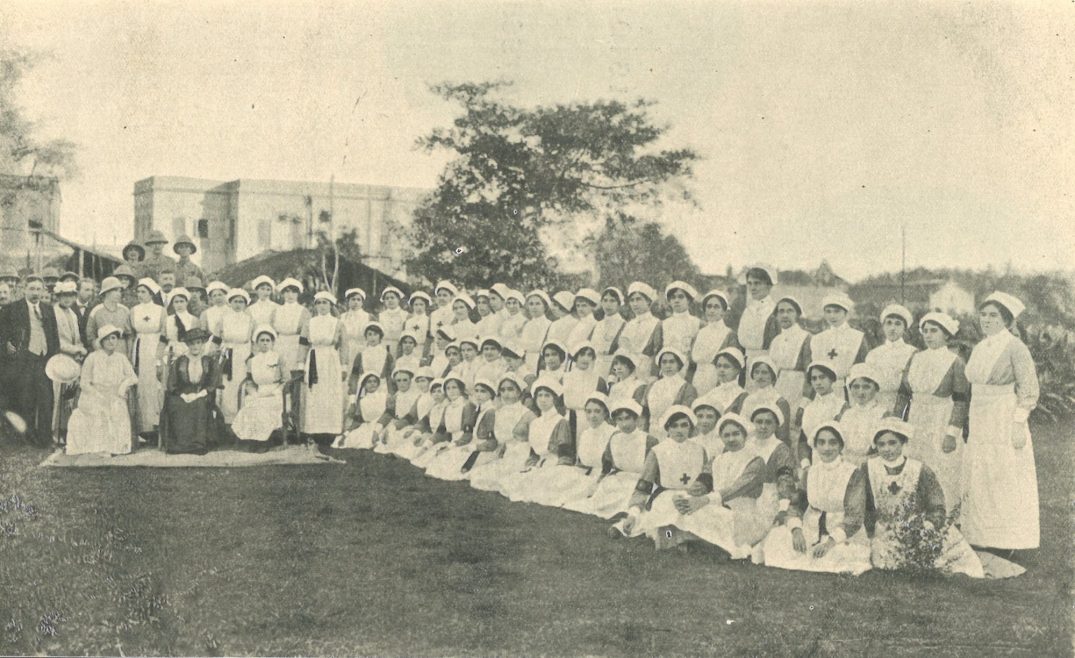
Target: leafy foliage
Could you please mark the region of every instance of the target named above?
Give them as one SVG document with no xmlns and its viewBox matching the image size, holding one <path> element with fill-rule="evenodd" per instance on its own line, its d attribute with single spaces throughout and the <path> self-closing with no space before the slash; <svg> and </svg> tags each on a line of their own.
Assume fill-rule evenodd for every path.
<svg viewBox="0 0 1075 658">
<path fill-rule="evenodd" d="M 42 140 L 35 136 L 38 125 L 26 117 L 16 98 L 18 84 L 40 59 L 40 55 L 3 48 L 0 44 L 0 173 L 32 175 L 40 174 L 70 177 L 78 173 L 75 164 L 76 144 L 67 140 Z"/>
<path fill-rule="evenodd" d="M 882 561 L 886 568 L 905 572 L 917 576 L 951 573 L 951 559 L 946 554 L 951 544 L 951 533 L 959 514 L 959 505 L 955 507 L 940 526 L 934 526 L 925 513 L 918 510 L 914 496 L 905 496 L 893 508 L 882 514 L 883 526 L 879 525 L 880 538 L 886 548 Z"/>
<path fill-rule="evenodd" d="M 666 234 L 659 223 L 642 221 L 635 217 L 618 211 L 614 216 L 607 217 L 603 228 L 591 236 L 588 242 L 593 251 L 603 285 L 616 285 L 624 289 L 631 281 L 642 280 L 660 289 L 674 280 L 694 281 L 700 278 L 700 272 L 691 260 L 683 244 L 674 236 Z"/>
<path fill-rule="evenodd" d="M 436 129 L 417 143 L 427 151 L 445 150 L 454 153 L 431 196 L 416 210 L 410 236 L 414 251 L 407 263 L 411 271 L 432 280 L 448 276 L 468 286 L 486 285 L 493 280 L 513 281 L 522 286 L 544 285 L 556 277 L 554 262 L 550 260 L 543 233 L 571 222 L 607 217 L 628 205 L 658 206 L 671 188 L 690 176 L 696 155 L 688 149 L 658 150 L 655 145 L 666 129 L 653 123 L 647 112 L 652 101 L 602 101 L 524 108 L 494 98 L 509 82 L 440 84 L 431 88 L 438 96 L 461 106 L 463 111 L 449 127 Z"/>
</svg>

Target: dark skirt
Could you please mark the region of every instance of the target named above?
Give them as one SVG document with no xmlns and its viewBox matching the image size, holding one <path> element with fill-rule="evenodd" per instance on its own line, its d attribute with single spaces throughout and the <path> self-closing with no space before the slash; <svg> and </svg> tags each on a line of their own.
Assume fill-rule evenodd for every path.
<svg viewBox="0 0 1075 658">
<path fill-rule="evenodd" d="M 212 399 L 207 396 L 186 403 L 179 395 L 172 394 L 167 397 L 163 414 L 167 417 L 162 428 L 165 450 L 171 454 L 204 454 L 218 442 L 216 422 L 213 413 Z"/>
</svg>

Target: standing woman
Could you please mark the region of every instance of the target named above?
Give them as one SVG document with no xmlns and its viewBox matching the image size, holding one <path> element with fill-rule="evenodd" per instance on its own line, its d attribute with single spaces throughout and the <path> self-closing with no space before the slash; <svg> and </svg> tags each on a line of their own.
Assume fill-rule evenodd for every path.
<svg viewBox="0 0 1075 658">
<path fill-rule="evenodd" d="M 671 307 L 671 314 L 661 322 L 662 347 L 670 347 L 685 355 L 690 353 L 696 337 L 702 327 L 702 321 L 691 313 L 691 305 L 698 296 L 696 289 L 692 286 L 682 281 L 674 281 L 666 287 L 665 296 Z"/>
<path fill-rule="evenodd" d="M 451 328 L 457 340 L 469 339 L 476 340 L 478 336 L 478 327 L 473 321 L 471 315 L 475 311 L 476 303 L 467 293 L 461 291 L 451 303 L 452 315 Z"/>
<path fill-rule="evenodd" d="M 894 412 L 899 388 L 909 360 L 916 350 L 914 346 L 907 344 L 904 340 L 907 330 L 913 321 L 912 313 L 902 305 L 890 304 L 881 313 L 882 328 L 885 336 L 885 343 L 867 352 L 865 362 L 873 367 L 879 379 L 878 401 L 887 413 Z"/>
<path fill-rule="evenodd" d="M 599 298 L 604 317 L 597 322 L 591 334 L 591 340 L 597 352 L 596 372 L 603 377 L 609 377 L 611 373 L 613 357 L 617 351 L 619 338 L 626 322 L 621 313 L 622 306 L 624 301 L 623 293 L 615 287 L 606 287 Z"/>
<path fill-rule="evenodd" d="M 574 309 L 578 320 L 567 337 L 566 344 L 573 348 L 585 341 L 589 341 L 597 324 L 597 318 L 593 315 L 600 301 L 600 297 L 596 291 L 589 288 L 582 288 L 576 294 L 574 300 Z M 606 372 L 600 376 L 607 376 Z"/>
<path fill-rule="evenodd" d="M 557 291 L 552 297 L 553 304 L 551 310 L 555 318 L 549 328 L 546 340 L 556 340 L 569 345 L 568 337 L 579 321 L 572 314 L 572 310 L 575 304 L 575 295 L 568 291 Z"/>
<path fill-rule="evenodd" d="M 175 288 L 172 293 L 170 303 L 171 314 L 167 316 L 165 336 L 167 348 L 172 358 L 180 356 L 187 353 L 187 346 L 185 338 L 187 332 L 198 328 L 199 320 L 192 313 L 188 312 L 191 294 L 186 288 Z"/>
<path fill-rule="evenodd" d="M 520 330 L 518 343 L 520 348 L 526 351 L 525 360 L 527 368 L 532 372 L 537 372 L 540 358 L 546 342 L 546 338 L 551 322 L 546 315 L 552 302 L 543 290 L 533 290 L 526 296 L 526 304 L 528 319 Z"/>
<path fill-rule="evenodd" d="M 428 364 L 432 357 L 431 352 L 427 351 L 427 347 L 431 347 L 433 341 L 430 340 L 430 319 L 429 312 L 432 305 L 432 298 L 426 293 L 419 290 L 411 294 L 409 302 L 411 313 L 406 325 L 406 331 L 414 335 L 416 342 L 416 353 L 423 364 Z"/>
<path fill-rule="evenodd" d="M 157 431 L 163 400 L 161 377 L 163 373 L 164 337 L 168 317 L 160 301 L 160 288 L 153 279 L 142 278 L 135 289 L 140 302 L 131 309 L 131 322 L 135 338 L 132 350 L 132 363 L 139 380 L 136 390 L 138 409 L 136 434 L 146 435 Z"/>
<path fill-rule="evenodd" d="M 366 344 L 365 332 L 372 319 L 370 315 L 364 308 L 366 293 L 360 288 L 350 288 L 345 293 L 345 298 L 347 309 L 339 318 L 342 324 L 344 340 L 341 349 L 344 367 L 348 370 L 352 368 L 355 360 Z"/>
<path fill-rule="evenodd" d="M 499 336 L 500 325 L 503 317 L 494 312 L 491 303 L 491 294 L 489 290 L 481 289 L 476 291 L 474 296 L 478 317 L 477 330 L 480 337 L 484 338 L 489 337 L 495 338 Z"/>
<path fill-rule="evenodd" d="M 358 385 L 365 374 L 372 372 L 378 376 L 383 385 L 387 388 L 387 384 L 395 366 L 395 362 L 387 347 L 383 344 L 384 330 L 378 321 L 372 321 L 364 328 L 364 336 L 365 344 L 353 359 L 351 365 L 348 392 L 353 395 L 358 392 Z"/>
<path fill-rule="evenodd" d="M 220 407 L 226 424 L 231 425 L 239 409 L 239 400 L 240 390 L 247 375 L 247 359 L 251 352 L 251 340 L 254 335 L 255 324 L 247 309 L 249 295 L 242 288 L 232 288 L 227 295 L 229 309 L 220 317 L 220 323 L 212 329 L 213 341 L 221 347 L 219 356 L 223 389 L 220 399 Z"/>
<path fill-rule="evenodd" d="M 199 319 L 199 327 L 212 333 L 214 328 L 218 327 L 224 314 L 228 309 L 228 303 L 227 299 L 229 289 L 227 285 L 219 281 L 212 281 L 207 287 L 208 306 L 201 313 Z M 211 340 L 207 345 L 208 353 L 216 353 L 217 347 Z"/>
<path fill-rule="evenodd" d="M 847 376 L 852 365 L 863 362 L 869 350 L 863 332 L 852 328 L 848 323 L 848 318 L 854 307 L 853 303 L 845 293 L 826 295 L 822 301 L 824 318 L 829 327 L 811 338 L 811 350 L 815 360 L 825 364 L 835 373 L 837 378 L 835 385 L 838 391 L 842 391 Z"/>
<path fill-rule="evenodd" d="M 503 341 L 514 341 L 519 338 L 523 327 L 527 321 L 527 317 L 522 311 L 525 301 L 522 294 L 518 290 L 507 289 L 505 293 L 505 300 L 504 315 L 500 327 L 500 336 Z"/>
<path fill-rule="evenodd" d="M 275 282 L 271 277 L 263 275 L 254 279 L 252 285 L 256 298 L 253 304 L 249 305 L 248 311 L 257 326 L 273 324 L 273 317 L 278 305 L 271 299 L 275 288 Z"/>
<path fill-rule="evenodd" d="M 434 290 L 434 297 L 436 298 L 437 308 L 430 313 L 431 325 L 431 332 L 435 334 L 438 329 L 452 324 L 453 316 L 453 312 L 452 308 L 453 302 L 459 291 L 450 281 L 443 280 L 436 283 Z"/>
<path fill-rule="evenodd" d="M 634 317 L 625 324 L 619 339 L 619 350 L 631 353 L 636 364 L 636 376 L 647 382 L 652 379 L 655 370 L 653 360 L 661 344 L 660 327 L 660 320 L 651 313 L 651 306 L 656 298 L 656 291 L 646 283 L 635 281 L 628 288 L 628 302 Z"/>
<path fill-rule="evenodd" d="M 661 377 L 652 383 L 646 391 L 643 414 L 649 434 L 663 440 L 666 436 L 664 425 L 657 422 L 672 406 L 682 406 L 689 409 L 697 397 L 697 393 L 694 388 L 682 375 L 687 361 L 685 355 L 673 347 L 662 348 L 656 357 Z M 696 419 L 692 424 L 692 429 L 696 424 Z"/>
<path fill-rule="evenodd" d="M 99 335 L 100 329 L 106 325 L 110 325 L 119 329 L 120 333 L 115 349 L 129 359 L 130 352 L 128 340 L 132 332 L 130 310 L 120 302 L 124 290 L 123 285 L 116 277 L 106 277 L 101 284 L 101 291 L 99 295 L 101 302 L 91 309 L 86 325 L 86 335 L 92 339 L 91 345 L 96 349 L 100 342 L 91 338 Z"/>
<path fill-rule="evenodd" d="M 1040 539 L 1037 479 L 1033 449 L 1027 417 L 1038 401 L 1039 387 L 1035 366 L 1027 346 L 1009 330 L 1024 309 L 1022 302 L 1010 294 L 995 291 L 979 307 L 979 320 L 984 338 L 975 346 L 966 367 L 967 378 L 971 385 L 969 416 L 969 433 L 963 463 L 964 502 L 961 513 L 963 533 L 971 545 L 987 548 L 1021 550 L 1038 548 Z"/>
<path fill-rule="evenodd" d="M 701 302 L 704 324 L 698 331 L 690 350 L 691 370 L 691 381 L 700 396 L 704 395 L 714 388 L 718 383 L 714 358 L 720 351 L 729 347 L 739 347 L 737 336 L 725 323 L 724 318 L 730 303 L 728 296 L 723 291 L 713 290 L 702 296 Z"/>
<path fill-rule="evenodd" d="M 309 325 L 310 314 L 306 307 L 298 303 L 299 296 L 303 291 L 302 283 L 293 278 L 287 278 L 282 281 L 277 288 L 283 299 L 283 303 L 276 308 L 272 325 L 277 333 L 275 348 L 281 359 L 286 372 L 302 370 L 305 353 L 303 329 Z"/>
<path fill-rule="evenodd" d="M 776 390 L 789 404 L 790 412 L 786 418 L 793 419 L 802 407 L 803 397 L 808 391 L 805 371 L 811 360 L 811 334 L 801 326 L 802 306 L 795 298 L 786 295 L 777 302 L 775 313 L 780 332 L 772 339 L 769 348 L 769 356 L 777 369 Z"/>
<path fill-rule="evenodd" d="M 307 357 L 301 399 L 301 415 L 300 430 L 302 434 L 312 437 L 319 446 L 329 446 L 342 431 L 344 395 L 343 377 L 338 349 L 342 342 L 342 326 L 338 319 L 332 315 L 332 309 L 336 302 L 335 296 L 326 291 L 316 293 L 314 300 L 314 316 L 310 319 L 307 333 L 309 337 L 310 349 Z"/>
<path fill-rule="evenodd" d="M 967 422 L 970 394 L 970 386 L 965 373 L 965 364 L 957 354 L 948 348 L 948 342 L 959 329 L 959 323 L 944 313 L 932 312 L 925 315 L 918 324 L 927 348 L 913 355 L 904 375 L 899 397 L 895 408 L 897 415 L 911 423 L 914 428 L 915 440 L 906 446 L 907 455 L 924 463 L 934 471 L 943 490 L 948 512 L 960 503 L 963 494 L 962 477 L 962 466 L 964 451 L 963 433 Z"/>
<path fill-rule="evenodd" d="M 777 283 L 777 272 L 774 268 L 761 264 L 755 264 L 747 269 L 741 282 L 745 283 L 747 291 L 746 305 L 740 318 L 737 333 L 738 340 L 744 349 L 748 361 L 753 357 L 767 352 L 772 339 L 778 332 L 778 324 L 773 314 L 776 305 L 770 294 L 772 289 Z"/>
<path fill-rule="evenodd" d="M 402 309 L 400 305 L 404 295 L 401 290 L 393 286 L 388 286 L 381 293 L 380 300 L 384 307 L 378 315 L 378 319 L 385 332 L 384 343 L 392 354 L 396 353 L 400 336 L 405 327 L 408 316 L 407 312 Z"/>
</svg>

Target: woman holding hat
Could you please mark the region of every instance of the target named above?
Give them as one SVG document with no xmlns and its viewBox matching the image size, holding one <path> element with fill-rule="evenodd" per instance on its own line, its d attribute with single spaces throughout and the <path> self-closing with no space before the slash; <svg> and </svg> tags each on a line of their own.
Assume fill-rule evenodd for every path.
<svg viewBox="0 0 1075 658">
<path fill-rule="evenodd" d="M 126 454 L 131 452 L 133 445 L 131 428 L 127 402 L 127 390 L 139 381 L 126 355 L 119 348 L 123 330 L 115 325 L 105 324 L 98 331 L 94 351 L 89 354 L 82 366 L 80 381 L 81 392 L 78 406 L 70 417 L 65 452 L 69 455 L 91 453 Z"/>
<path fill-rule="evenodd" d="M 775 431 L 776 439 L 790 446 L 790 437 L 791 407 L 787 400 L 783 398 L 775 387 L 777 379 L 777 368 L 769 356 L 760 354 L 751 361 L 749 366 L 750 378 L 754 387 L 748 393 L 741 406 L 744 415 L 752 419 L 753 411 L 763 405 L 772 406 L 780 411 L 780 422 Z"/>
<path fill-rule="evenodd" d="M 309 321 L 308 332 L 310 347 L 306 360 L 305 374 L 302 387 L 300 431 L 309 436 L 320 446 L 328 446 L 342 431 L 342 422 L 344 399 L 344 378 L 338 349 L 342 342 L 342 326 L 338 319 L 331 314 L 336 302 L 335 296 L 326 291 L 320 291 L 314 297 L 314 314 Z"/>
<path fill-rule="evenodd" d="M 815 463 L 806 469 L 795 503 L 789 508 L 785 524 L 772 527 L 762 545 L 763 561 L 766 566 L 803 571 L 860 574 L 871 569 L 869 542 L 863 527 L 866 503 L 865 477 L 862 471 L 840 457 L 845 443 L 839 422 L 830 421 L 820 424 L 811 440 L 816 457 Z"/>
<path fill-rule="evenodd" d="M 342 324 L 344 340 L 341 349 L 344 367 L 351 371 L 356 358 L 366 344 L 365 332 L 373 318 L 364 309 L 366 294 L 361 288 L 350 288 L 345 293 L 345 298 L 347 310 L 339 316 Z"/>
<path fill-rule="evenodd" d="M 276 308 L 273 314 L 272 326 L 277 331 L 276 349 L 287 372 L 302 370 L 305 354 L 304 338 L 309 338 L 304 333 L 311 317 L 310 313 L 306 307 L 299 303 L 299 297 L 304 290 L 302 283 L 293 278 L 286 278 L 276 287 L 283 300 Z"/>
<path fill-rule="evenodd" d="M 518 290 L 506 289 L 505 298 L 504 316 L 501 321 L 500 330 L 500 336 L 505 341 L 514 341 L 519 339 L 523 327 L 528 319 L 523 310 L 525 300 L 522 294 Z"/>
<path fill-rule="evenodd" d="M 943 573 L 960 573 L 976 578 L 985 578 L 982 562 L 953 524 L 949 524 L 946 517 L 945 494 L 930 467 L 921 462 L 903 455 L 903 449 L 914 436 L 914 427 L 898 418 L 887 417 L 875 427 L 873 439 L 877 454 L 869 459 L 861 469 L 864 475 L 866 496 L 864 525 L 871 540 L 871 560 L 874 567 L 881 569 L 934 568 Z M 917 552 L 936 553 L 933 564 L 907 563 L 908 547 Z M 905 545 L 908 536 L 916 537 L 919 547 L 909 547 Z"/>
<path fill-rule="evenodd" d="M 163 414 L 161 439 L 163 447 L 170 454 L 204 454 L 219 441 L 217 420 L 214 416 L 214 395 L 219 385 L 219 377 L 215 360 L 203 352 L 210 333 L 193 326 L 189 331 L 185 331 L 181 339 L 186 347 L 185 353 L 177 358 L 169 370 Z"/>
<path fill-rule="evenodd" d="M 768 354 L 777 370 L 776 390 L 789 403 L 790 411 L 787 417 L 789 420 L 795 417 L 802 406 L 803 398 L 810 390 L 806 381 L 806 369 L 811 361 L 811 334 L 801 326 L 802 306 L 794 297 L 786 296 L 777 301 L 775 315 L 780 330 L 770 342 Z"/>
<path fill-rule="evenodd" d="M 965 443 L 963 439 L 967 423 L 970 395 L 970 384 L 966 378 L 964 361 L 947 345 L 959 329 L 959 322 L 944 313 L 933 312 L 925 314 L 918 324 L 927 348 L 913 355 L 903 376 L 903 380 L 895 407 L 896 414 L 913 424 L 916 440 L 904 449 L 907 455 L 928 465 L 934 471 L 941 485 L 949 512 L 959 504 L 963 495 L 962 472 Z"/>
<path fill-rule="evenodd" d="M 360 379 L 358 394 L 352 402 L 346 414 L 349 420 L 348 428 L 334 442 L 333 447 L 353 449 L 372 449 L 379 443 L 379 435 L 383 428 L 380 421 L 387 410 L 389 397 L 388 388 L 379 373 L 369 371 Z"/>
<path fill-rule="evenodd" d="M 526 297 L 526 308 L 528 319 L 520 330 L 518 342 L 520 347 L 526 352 L 525 357 L 526 365 L 531 372 L 539 372 L 539 361 L 546 342 L 546 338 L 551 322 L 546 315 L 552 302 L 543 290 L 533 290 Z"/>
<path fill-rule="evenodd" d="M 621 312 L 624 301 L 623 293 L 619 289 L 610 286 L 604 289 L 599 298 L 603 316 L 596 324 L 591 334 L 591 340 L 598 354 L 595 369 L 598 374 L 606 378 L 611 375 L 613 356 L 617 353 L 619 338 L 626 322 Z"/>
<path fill-rule="evenodd" d="M 730 347 L 739 348 L 737 336 L 725 323 L 724 318 L 730 304 L 729 298 L 723 291 L 713 290 L 701 297 L 701 305 L 704 323 L 698 330 L 691 345 L 689 353 L 691 364 L 691 381 L 699 395 L 705 395 L 718 384 L 714 359 L 720 351 Z"/>
<path fill-rule="evenodd" d="M 657 357 L 660 378 L 649 385 L 645 395 L 643 406 L 643 415 L 646 420 L 648 431 L 659 439 L 665 438 L 665 431 L 662 425 L 652 424 L 664 415 L 665 411 L 673 406 L 685 406 L 689 408 L 698 396 L 694 388 L 683 376 L 683 371 L 686 365 L 686 356 L 674 348 L 668 347 L 660 350 Z"/>
<path fill-rule="evenodd" d="M 904 339 L 908 328 L 913 322 L 913 316 L 907 308 L 898 304 L 889 304 L 881 313 L 882 328 L 885 338 L 885 342 L 867 353 L 864 362 L 873 367 L 879 379 L 878 401 L 887 413 L 892 413 L 895 407 L 898 391 L 910 358 L 916 351 L 915 347 L 906 343 Z"/>
<path fill-rule="evenodd" d="M 814 398 L 800 409 L 798 416 L 792 427 L 792 438 L 795 439 L 796 429 L 798 434 L 798 439 L 792 447 L 801 468 L 810 464 L 810 453 L 808 441 L 824 423 L 834 420 L 842 411 L 846 403 L 843 395 L 836 391 L 835 385 L 837 378 L 836 373 L 828 363 L 814 361 L 807 369 L 807 376 L 814 393 Z M 841 435 L 841 450 L 845 447 Z"/>
<path fill-rule="evenodd" d="M 616 426 L 616 430 L 611 436 L 602 458 L 601 472 L 597 482 L 579 498 L 565 502 L 564 508 L 608 519 L 627 513 L 629 502 L 641 476 L 650 451 L 658 444 L 657 439 L 646 433 L 640 426 L 642 408 L 636 401 L 628 399 L 610 400 L 609 407 L 610 414 Z"/>
<path fill-rule="evenodd" d="M 745 357 L 741 350 L 735 347 L 727 347 L 718 352 L 712 361 L 716 372 L 717 385 L 705 395 L 698 398 L 710 403 L 722 414 L 732 411 L 737 412 L 741 410 L 748 394 L 744 387 L 745 381 L 744 371 L 745 365 Z"/>
<path fill-rule="evenodd" d="M 126 357 L 130 352 L 127 339 L 132 333 L 129 308 L 123 305 L 120 300 L 124 289 L 123 284 L 115 277 L 106 277 L 101 284 L 101 290 L 99 294 L 100 303 L 92 308 L 87 319 L 85 331 L 87 336 L 97 336 L 104 326 L 109 325 L 119 328 L 121 332 L 117 349 Z"/>
<path fill-rule="evenodd" d="M 248 307 L 247 311 L 257 325 L 272 325 L 275 312 L 278 307 L 277 303 L 271 299 L 276 286 L 275 282 L 270 276 L 262 275 L 254 279 L 252 283 L 252 288 L 254 292 L 254 301 Z"/>
<path fill-rule="evenodd" d="M 136 288 L 140 303 L 131 309 L 131 321 L 134 338 L 132 350 L 132 363 L 139 380 L 136 390 L 137 400 L 137 418 L 136 431 L 139 435 L 146 436 L 157 431 L 163 402 L 161 379 L 164 373 L 163 360 L 165 353 L 164 338 L 168 316 L 160 301 L 161 289 L 153 279 L 147 277 L 140 280 Z"/>
<path fill-rule="evenodd" d="M 559 380 L 540 375 L 531 388 L 537 414 L 526 427 L 526 438 L 532 452 L 524 470 L 504 484 L 503 492 L 511 501 L 550 504 L 559 492 L 552 486 L 562 473 L 556 471 L 573 468 L 575 460 L 575 439 L 570 430 L 569 421 L 561 412 L 563 390 Z"/>
<path fill-rule="evenodd" d="M 628 302 L 634 317 L 626 322 L 619 338 L 619 350 L 633 354 L 636 365 L 636 376 L 645 381 L 650 381 L 655 370 L 652 359 L 659 350 L 662 343 L 660 320 L 651 313 L 651 306 L 656 298 L 656 291 L 646 283 L 635 281 L 628 288 Z"/>
<path fill-rule="evenodd" d="M 647 384 L 636 377 L 636 367 L 633 355 L 628 353 L 618 353 L 613 357 L 611 371 L 614 382 L 610 388 L 609 396 L 611 400 L 631 399 L 638 403 L 641 408 L 645 401 Z"/>
<path fill-rule="evenodd" d="M 575 294 L 573 306 L 577 321 L 566 338 L 566 345 L 575 346 L 590 340 L 598 321 L 594 314 L 600 302 L 600 296 L 596 291 L 589 288 L 582 288 Z"/>
<path fill-rule="evenodd" d="M 526 439 L 526 427 L 534 416 L 533 412 L 522 403 L 524 391 L 529 387 L 525 381 L 511 373 L 505 373 L 498 380 L 498 405 L 494 411 L 492 439 L 496 441 L 497 447 L 495 454 L 498 458 L 480 466 L 476 466 L 469 472 L 469 480 L 472 487 L 479 490 L 502 492 L 502 485 L 524 469 L 530 455 L 530 446 Z"/>
<path fill-rule="evenodd" d="M 836 389 L 842 390 L 851 366 L 864 361 L 869 349 L 863 333 L 849 325 L 848 318 L 855 305 L 844 292 L 825 296 L 822 301 L 823 313 L 827 328 L 811 338 L 811 350 L 814 360 L 827 364 L 836 375 Z"/>
<path fill-rule="evenodd" d="M 284 414 L 283 395 L 284 387 L 290 376 L 290 371 L 275 349 L 277 334 L 275 329 L 267 324 L 255 328 L 253 335 L 255 352 L 246 362 L 247 372 L 241 407 L 235 416 L 231 429 L 240 441 L 251 442 L 260 452 L 268 448 L 275 432 L 281 428 Z"/>
<path fill-rule="evenodd" d="M 699 297 L 696 289 L 691 285 L 681 281 L 674 281 L 666 287 L 665 296 L 671 308 L 671 314 L 661 322 L 662 347 L 671 347 L 684 354 L 690 354 L 695 339 L 703 325 L 702 321 L 691 313 L 691 304 Z"/>
<path fill-rule="evenodd" d="M 251 343 L 256 325 L 247 310 L 250 295 L 240 288 L 232 288 L 226 293 L 228 308 L 221 316 L 219 324 L 211 329 L 213 340 L 220 348 L 221 375 L 223 386 L 219 404 L 226 424 L 231 425 L 239 409 L 239 402 L 242 385 L 247 375 L 247 359 L 251 352 Z"/>
<path fill-rule="evenodd" d="M 554 318 L 549 327 L 546 340 L 555 340 L 567 344 L 568 337 L 579 321 L 572 313 L 575 303 L 575 295 L 568 291 L 557 291 L 552 297 L 551 311 Z"/>
<path fill-rule="evenodd" d="M 842 455 L 845 460 L 858 466 L 865 462 L 873 447 L 873 430 L 888 411 L 877 401 L 881 377 L 873 367 L 865 363 L 853 365 L 848 376 L 847 395 L 848 401 L 836 418 L 841 424 L 844 433 L 845 445 Z"/>
<path fill-rule="evenodd" d="M 974 348 L 965 370 L 971 389 L 969 413 L 969 433 L 963 459 L 964 501 L 961 512 L 963 534 L 972 545 L 1004 550 L 1037 549 L 1040 540 L 1037 477 L 1028 419 L 1039 398 L 1039 385 L 1035 366 L 1027 346 L 1010 331 L 1015 321 L 1024 309 L 1022 302 L 1010 294 L 995 291 L 979 307 L 979 322 L 984 337 Z"/>
<path fill-rule="evenodd" d="M 384 306 L 378 315 L 378 319 L 385 332 L 384 342 L 390 353 L 395 354 L 397 350 L 399 338 L 405 327 L 409 316 L 407 312 L 400 306 L 404 296 L 401 290 L 393 286 L 388 286 L 381 292 L 380 301 Z"/>
</svg>

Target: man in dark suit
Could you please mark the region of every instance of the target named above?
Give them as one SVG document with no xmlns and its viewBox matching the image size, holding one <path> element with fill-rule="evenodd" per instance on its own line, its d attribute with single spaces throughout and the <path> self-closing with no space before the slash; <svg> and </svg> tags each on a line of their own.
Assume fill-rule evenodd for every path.
<svg viewBox="0 0 1075 658">
<path fill-rule="evenodd" d="M 0 311 L 0 347 L 5 355 L 5 385 L 12 410 L 21 415 L 27 425 L 26 439 L 33 445 L 43 448 L 51 448 L 52 440 L 51 426 L 53 401 L 53 387 L 45 373 L 45 365 L 48 359 L 59 351 L 59 338 L 56 317 L 52 306 L 42 301 L 46 290 L 44 280 L 38 275 L 29 275 L 25 282 L 24 299 L 10 304 Z"/>
</svg>

